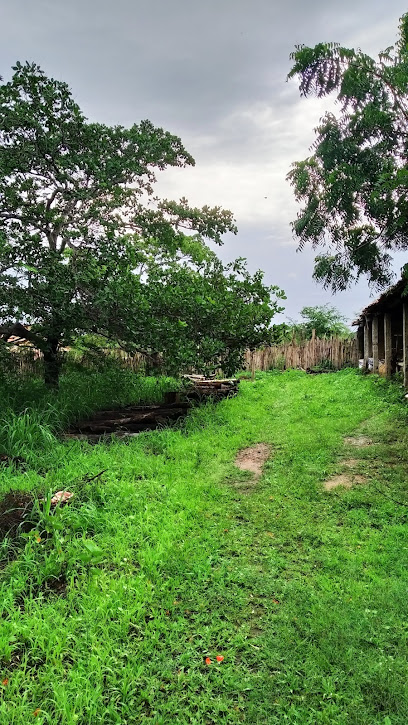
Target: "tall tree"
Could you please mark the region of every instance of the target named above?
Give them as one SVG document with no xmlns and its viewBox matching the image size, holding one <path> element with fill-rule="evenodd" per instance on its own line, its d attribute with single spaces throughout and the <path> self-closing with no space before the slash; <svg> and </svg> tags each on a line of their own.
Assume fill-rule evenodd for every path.
<svg viewBox="0 0 408 725">
<path fill-rule="evenodd" d="M 139 349 L 151 354 L 168 349 L 188 338 L 191 359 L 193 350 L 203 363 L 209 363 L 211 350 L 197 340 L 201 308 L 196 299 L 194 316 L 191 307 L 192 294 L 205 296 L 204 327 L 212 299 L 221 301 L 218 290 L 228 290 L 244 315 L 242 285 L 253 302 L 262 298 L 263 315 L 254 316 L 260 339 L 265 335 L 275 306 L 266 309 L 265 301 L 271 295 L 256 276 L 252 279 L 243 268 L 234 281 L 206 245 L 207 240 L 220 245 L 225 231 L 237 232 L 231 212 L 215 207 L 191 208 L 183 197 L 179 202 L 159 199 L 152 193 L 157 171 L 170 166 L 184 167 L 195 163 L 178 138 L 146 121 L 128 128 L 87 122 L 66 84 L 47 77 L 36 64 L 16 64 L 11 81 L 0 84 L 0 336 L 7 341 L 14 333 L 30 341 L 44 353 L 46 383 L 58 384 L 61 346 L 69 345 L 79 333 L 96 332 L 116 341 L 127 349 Z M 225 319 L 225 330 L 220 336 L 217 355 L 225 360 L 241 335 L 230 316 Z M 235 335 L 235 342 L 228 346 L 227 338 Z M 245 326 L 250 340 L 255 335 Z M 189 321 L 182 317 L 188 309 Z"/>
<path fill-rule="evenodd" d="M 367 275 L 369 282 L 380 287 L 391 280 L 390 265 L 393 251 L 408 249 L 408 139 L 407 134 L 408 112 L 408 13 L 401 18 L 398 43 L 380 53 L 377 61 L 359 50 L 347 49 L 335 43 L 320 43 L 314 47 L 298 46 L 291 56 L 294 63 L 288 77 L 298 76 L 301 95 L 323 97 L 336 94 L 339 113 L 326 113 L 319 123 L 312 155 L 300 162 L 294 163 L 288 176 L 296 197 L 304 205 L 292 225 L 301 249 L 308 243 L 324 249 L 316 258 L 314 277 L 334 290 L 343 290 L 362 275 Z"/>
</svg>

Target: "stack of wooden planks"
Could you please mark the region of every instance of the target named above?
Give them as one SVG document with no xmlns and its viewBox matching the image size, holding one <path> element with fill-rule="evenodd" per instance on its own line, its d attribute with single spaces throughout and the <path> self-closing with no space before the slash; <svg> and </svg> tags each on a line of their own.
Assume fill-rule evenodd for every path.
<svg viewBox="0 0 408 725">
<path fill-rule="evenodd" d="M 214 378 L 208 379 L 203 376 L 190 375 L 185 377 L 186 390 L 166 393 L 164 402 L 160 404 L 137 406 L 127 406 L 122 408 L 98 411 L 89 419 L 80 421 L 67 432 L 64 437 L 69 438 L 82 438 L 96 441 L 102 437 L 114 434 L 121 436 L 135 435 L 143 431 L 152 430 L 168 425 L 186 416 L 190 408 L 197 402 L 202 402 L 207 399 L 219 400 L 237 393 L 239 380 L 233 379 L 218 380 Z"/>
<path fill-rule="evenodd" d="M 160 405 L 130 406 L 118 409 L 101 411 L 94 414 L 91 419 L 80 421 L 68 431 L 67 437 L 82 437 L 87 438 L 100 436 L 113 433 L 120 434 L 138 433 L 142 431 L 151 430 L 161 427 L 177 420 L 186 415 L 191 403 L 187 401 Z"/>
<path fill-rule="evenodd" d="M 209 378 L 199 375 L 184 375 L 183 378 L 189 385 L 186 394 L 189 399 L 194 400 L 200 400 L 211 397 L 217 401 L 225 397 L 229 397 L 237 394 L 240 380 L 233 378 L 223 379 Z"/>
</svg>

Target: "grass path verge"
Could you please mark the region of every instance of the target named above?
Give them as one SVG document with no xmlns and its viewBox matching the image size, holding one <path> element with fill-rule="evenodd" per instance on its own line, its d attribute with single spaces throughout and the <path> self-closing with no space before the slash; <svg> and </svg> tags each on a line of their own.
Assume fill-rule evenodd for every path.
<svg viewBox="0 0 408 725">
<path fill-rule="evenodd" d="M 1 685 L 0 718 L 1 725 L 22 725 L 28 722 L 73 725 L 151 723 L 158 725 L 265 723 L 366 725 L 405 725 L 408 720 L 407 665 L 407 483 L 408 460 L 406 422 L 397 391 L 377 380 L 346 371 L 335 375 L 308 376 L 298 372 L 260 375 L 255 383 L 243 383 L 239 397 L 194 412 L 181 430 L 158 431 L 108 445 L 59 445 L 47 460 L 48 472 L 0 475 L 0 489 L 57 490 L 69 486 L 76 498 L 50 521 L 45 515 L 0 574 L 2 621 L 0 627 Z M 348 490 L 324 491 L 323 481 L 341 469 L 341 457 L 352 454 L 342 439 L 359 429 L 374 440 L 372 447 L 351 451 L 368 483 Z M 233 463 L 237 450 L 261 441 L 271 445 L 272 455 L 251 495 L 243 495 L 239 486 L 250 474 L 237 470 Z M 101 478 L 88 482 L 86 476 L 108 469 Z M 56 593 L 52 581 L 66 583 Z"/>
</svg>

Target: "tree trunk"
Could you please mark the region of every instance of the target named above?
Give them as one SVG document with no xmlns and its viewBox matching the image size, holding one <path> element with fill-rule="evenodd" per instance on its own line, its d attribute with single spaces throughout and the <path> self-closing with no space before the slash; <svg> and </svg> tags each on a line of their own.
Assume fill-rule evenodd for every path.
<svg viewBox="0 0 408 725">
<path fill-rule="evenodd" d="M 149 355 L 146 361 L 145 371 L 146 375 L 156 376 L 162 373 L 162 361 L 159 352 L 154 352 Z"/>
<path fill-rule="evenodd" d="M 61 367 L 61 361 L 58 352 L 59 342 L 59 338 L 50 338 L 43 353 L 44 367 L 44 379 L 46 387 L 53 389 L 57 389 L 59 385 L 59 378 Z"/>
</svg>

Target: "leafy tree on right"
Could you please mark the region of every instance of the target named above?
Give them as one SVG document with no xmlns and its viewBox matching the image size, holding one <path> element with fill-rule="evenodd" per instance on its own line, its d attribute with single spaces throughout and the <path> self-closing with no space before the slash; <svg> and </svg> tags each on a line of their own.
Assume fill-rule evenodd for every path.
<svg viewBox="0 0 408 725">
<path fill-rule="evenodd" d="M 287 78 L 298 77 L 301 96 L 323 97 L 335 92 L 339 106 L 339 114 L 326 113 L 319 123 L 312 155 L 304 160 L 293 164 L 288 176 L 297 200 L 304 205 L 292 225 L 301 249 L 308 243 L 322 250 L 315 260 L 314 278 L 335 291 L 344 290 L 361 276 L 366 275 L 370 283 L 378 287 L 388 284 L 392 277 L 390 264 L 393 252 L 408 249 L 408 15 L 401 17 L 398 43 L 380 53 L 377 61 L 359 50 L 348 49 L 334 43 L 320 43 L 314 47 L 298 46 L 290 58 L 295 62 Z"/>
</svg>

